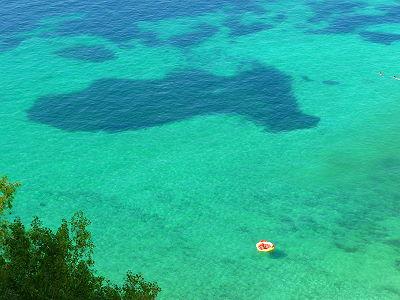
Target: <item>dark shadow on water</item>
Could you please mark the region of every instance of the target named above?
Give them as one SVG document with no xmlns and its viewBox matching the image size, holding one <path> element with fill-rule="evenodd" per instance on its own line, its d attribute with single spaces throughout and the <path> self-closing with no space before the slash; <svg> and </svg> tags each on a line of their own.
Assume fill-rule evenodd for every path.
<svg viewBox="0 0 400 300">
<path fill-rule="evenodd" d="M 335 246 L 339 249 L 347 253 L 354 253 L 360 251 L 360 248 L 354 245 L 346 245 L 345 243 L 335 242 L 334 241 Z"/>
<path fill-rule="evenodd" d="M 285 251 L 277 249 L 275 250 L 273 251 L 275 252 L 269 253 L 267 254 L 273 259 L 282 259 L 287 257 L 288 256 Z"/>
<path fill-rule="evenodd" d="M 315 80 L 310 79 L 308 76 L 304 75 L 300 77 L 302 78 L 302 79 L 307 82 L 312 82 Z"/>
<path fill-rule="evenodd" d="M 47 96 L 38 99 L 28 112 L 28 117 L 33 121 L 53 126 L 68 131 L 101 131 L 114 132 L 147 128 L 178 121 L 200 115 L 221 114 L 240 115 L 264 127 L 269 132 L 279 132 L 316 127 L 320 118 L 303 113 L 298 106 L 291 88 L 291 78 L 276 69 L 257 65 L 251 70 L 244 71 L 233 77 L 224 77 L 216 76 L 197 70 L 174 73 L 161 80 L 137 80 L 103 79 L 95 82 L 85 90 L 75 93 Z"/>
<path fill-rule="evenodd" d="M 394 263 L 394 267 L 400 272 L 400 259 L 396 259 Z"/>
<path fill-rule="evenodd" d="M 386 172 L 391 173 L 399 174 L 400 172 L 400 159 L 397 157 L 388 157 L 380 161 L 379 166 L 382 170 Z"/>
<path fill-rule="evenodd" d="M 400 250 L 400 238 L 396 238 L 398 239 L 389 239 L 384 241 L 384 243 L 398 250 Z"/>
<path fill-rule="evenodd" d="M 335 85 L 339 85 L 340 83 L 340 82 L 333 80 L 326 80 L 321 82 L 324 83 L 322 84 L 334 86 Z"/>
</svg>

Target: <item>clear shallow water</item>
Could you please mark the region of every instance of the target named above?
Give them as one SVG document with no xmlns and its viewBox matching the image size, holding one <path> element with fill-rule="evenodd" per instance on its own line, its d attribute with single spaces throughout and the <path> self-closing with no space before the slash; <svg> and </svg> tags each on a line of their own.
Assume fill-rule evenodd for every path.
<svg viewBox="0 0 400 300">
<path fill-rule="evenodd" d="M 16 200 L 14 212 L 28 222 L 36 214 L 52 227 L 79 209 L 83 209 L 93 222 L 91 227 L 96 245 L 96 264 L 101 273 L 119 282 L 127 269 L 137 271 L 162 285 L 162 299 L 300 299 L 398 299 L 400 295 L 400 199 L 399 104 L 400 82 L 389 78 L 399 72 L 397 64 L 400 44 L 400 6 L 394 1 L 279 1 L 267 2 L 197 1 L 195 5 L 183 1 L 121 2 L 93 1 L 89 4 L 78 1 L 66 3 L 43 1 L 0 5 L 0 104 L 0 171 L 25 183 Z M 254 245 L 263 238 L 276 242 L 278 251 L 272 256 L 258 255 Z M 385 77 L 378 76 L 377 71 L 385 71 Z"/>
</svg>

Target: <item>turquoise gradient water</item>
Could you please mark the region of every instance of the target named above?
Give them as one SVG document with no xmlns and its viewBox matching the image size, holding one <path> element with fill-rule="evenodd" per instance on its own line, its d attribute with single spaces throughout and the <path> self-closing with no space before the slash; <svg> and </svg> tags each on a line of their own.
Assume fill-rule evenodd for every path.
<svg viewBox="0 0 400 300">
<path fill-rule="evenodd" d="M 400 123 L 400 82 L 390 77 L 399 73 L 398 56 L 400 49 L 400 7 L 397 1 L 251 1 L 247 3 L 223 1 L 190 3 L 171 1 L 109 3 L 104 1 L 60 3 L 38 0 L 29 6 L 22 2 L 0 8 L 0 15 L 5 16 L 0 23 L 0 173 L 24 183 L 16 198 L 13 213 L 28 223 L 36 214 L 48 225 L 54 227 L 77 210 L 83 210 L 92 221 L 91 229 L 96 246 L 95 259 L 98 272 L 119 283 L 128 269 L 143 273 L 147 279 L 157 281 L 162 289 L 159 299 L 398 299 L 400 295 Z M 254 246 L 261 238 L 273 241 L 278 249 L 273 255 L 260 255 Z"/>
</svg>

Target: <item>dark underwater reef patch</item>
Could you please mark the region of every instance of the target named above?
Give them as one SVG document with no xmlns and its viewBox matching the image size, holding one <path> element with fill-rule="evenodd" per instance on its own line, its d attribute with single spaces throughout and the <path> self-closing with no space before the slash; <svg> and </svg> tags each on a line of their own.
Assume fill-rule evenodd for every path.
<svg viewBox="0 0 400 300">
<path fill-rule="evenodd" d="M 0 35 L 0 53 L 3 52 L 10 50 L 16 47 L 21 43 L 22 39 L 9 36 L 5 36 L 1 37 Z"/>
<path fill-rule="evenodd" d="M 366 40 L 370 41 L 370 42 L 383 44 L 388 45 L 392 44 L 393 42 L 400 41 L 400 34 L 387 33 L 379 32 L 364 31 L 360 33 L 360 36 Z"/>
<path fill-rule="evenodd" d="M 273 17 L 273 21 L 279 23 L 284 21 L 288 18 L 287 17 L 286 15 L 282 13 L 279 13 Z"/>
<path fill-rule="evenodd" d="M 366 1 L 359 1 L 339 0 L 340 1 L 329 0 L 325 1 L 309 1 L 308 3 L 314 14 L 309 20 L 309 24 L 319 24 L 322 22 L 328 24 L 321 29 L 315 30 L 310 30 L 311 33 L 320 34 L 341 34 L 354 33 L 359 35 L 366 40 L 374 43 L 389 44 L 398 40 L 400 35 L 395 33 L 382 33 L 369 31 L 367 27 L 372 26 L 386 24 L 396 24 L 400 23 L 400 4 L 384 5 L 375 6 L 375 9 L 380 13 L 374 14 L 363 13 L 361 9 L 371 7 Z"/>
<path fill-rule="evenodd" d="M 387 239 L 389 240 L 385 240 L 385 243 L 390 246 L 394 248 L 398 248 L 396 249 L 400 250 L 400 239 Z"/>
<path fill-rule="evenodd" d="M 159 37 L 157 32 L 148 30 L 142 30 L 136 27 L 135 27 L 131 33 L 142 43 L 150 47 L 156 47 L 168 45 L 171 45 L 175 47 L 184 48 L 197 45 L 218 33 L 219 30 L 218 27 L 204 23 L 200 23 L 195 26 L 184 33 L 174 35 L 167 39 L 162 39 Z"/>
<path fill-rule="evenodd" d="M 47 124 L 66 131 L 99 131 L 114 132 L 147 128 L 178 121 L 200 115 L 217 114 L 233 114 L 240 115 L 251 120 L 264 127 L 267 131 L 277 132 L 316 127 L 320 118 L 302 113 L 292 93 L 291 84 L 291 78 L 278 70 L 270 67 L 256 66 L 252 70 L 244 71 L 233 77 L 222 77 L 196 70 L 174 73 L 161 80 L 135 80 L 103 79 L 95 82 L 85 90 L 75 93 L 47 96 L 38 99 L 28 112 L 28 117 L 33 121 Z"/>
<path fill-rule="evenodd" d="M 184 34 L 172 36 L 167 42 L 175 46 L 183 48 L 186 47 L 193 46 L 202 42 L 216 34 L 218 32 L 218 28 L 217 27 L 206 24 L 200 24 L 199 26 L 192 31 Z"/>
<path fill-rule="evenodd" d="M 56 52 L 56 54 L 62 57 L 67 58 L 80 60 L 94 62 L 102 62 L 114 59 L 114 53 L 110 50 L 102 46 L 75 46 L 73 47 L 66 48 Z"/>
<path fill-rule="evenodd" d="M 388 157 L 380 161 L 379 166 L 386 172 L 390 172 L 396 174 L 396 173 L 400 173 L 400 159 L 396 157 Z"/>
<path fill-rule="evenodd" d="M 158 37 L 156 32 L 146 31 L 141 31 L 138 29 L 135 31 L 137 36 L 141 41 L 143 43 L 148 46 L 155 46 L 170 45 L 181 48 L 191 47 L 201 43 L 218 33 L 219 29 L 218 27 L 205 23 L 201 23 L 192 28 L 186 33 L 175 35 L 166 40 L 163 40 Z M 231 36 L 241 36 L 258 32 L 274 28 L 274 25 L 259 22 L 248 24 L 241 23 L 240 16 L 235 16 L 227 19 L 223 24 L 225 26 L 229 28 Z"/>
<path fill-rule="evenodd" d="M 400 289 L 396 287 L 392 286 L 384 286 L 383 285 L 382 290 L 388 292 L 393 295 L 397 297 L 397 299 L 400 299 Z"/>
<path fill-rule="evenodd" d="M 399 271 L 400 271 L 400 259 L 396 259 L 394 263 L 395 268 Z"/>
<path fill-rule="evenodd" d="M 250 34 L 265 30 L 271 29 L 275 27 L 274 26 L 270 24 L 260 23 L 260 22 L 249 24 L 244 24 L 237 18 L 230 18 L 223 24 L 226 26 L 230 29 L 230 35 L 235 36 L 241 36 Z"/>
<path fill-rule="evenodd" d="M 124 42 L 134 39 L 148 39 L 148 35 L 142 36 L 136 25 L 138 21 L 156 21 L 169 18 L 190 17 L 201 15 L 229 7 L 230 13 L 240 14 L 246 12 L 252 12 L 260 15 L 266 11 L 257 0 L 211 0 L 168 0 L 98 0 L 84 1 L 74 0 L 70 1 L 56 0 L 37 0 L 33 2 L 29 0 L 20 0 L 18 1 L 4 1 L 0 7 L 0 37 L 1 35 L 0 50 L 4 51 L 16 46 L 27 37 L 20 36 L 16 39 L 12 38 L 19 33 L 32 30 L 37 27 L 40 20 L 49 17 L 55 18 L 73 14 L 79 14 L 83 17 L 62 22 L 51 35 L 78 35 L 82 34 L 99 36 L 113 41 L 117 43 Z"/>
<path fill-rule="evenodd" d="M 337 15 L 342 15 L 354 13 L 356 11 L 363 8 L 368 4 L 363 1 L 337 0 L 326 0 L 324 1 L 308 1 L 308 4 L 311 8 L 313 12 L 313 16 L 309 20 L 310 22 L 315 23 L 328 20 L 331 17 Z"/>
</svg>

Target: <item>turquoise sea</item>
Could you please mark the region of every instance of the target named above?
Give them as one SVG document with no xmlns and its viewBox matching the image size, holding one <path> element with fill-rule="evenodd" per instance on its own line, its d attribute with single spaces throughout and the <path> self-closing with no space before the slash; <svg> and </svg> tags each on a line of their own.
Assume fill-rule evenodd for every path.
<svg viewBox="0 0 400 300">
<path fill-rule="evenodd" d="M 392 0 L 301 0 L 283 1 L 199 0 L 114 0 L 20 0 L 0 3 L 0 174 L 23 183 L 16 199 L 13 214 L 28 224 L 33 216 L 39 216 L 47 226 L 55 227 L 78 210 L 83 210 L 92 222 L 96 267 L 101 274 L 121 283 L 126 270 L 143 273 L 146 279 L 158 282 L 162 289 L 159 299 L 400 299 L 400 81 L 391 77 L 400 75 L 400 2 Z M 273 241 L 278 249 L 271 255 L 261 255 L 254 246 L 261 238 Z"/>
</svg>

